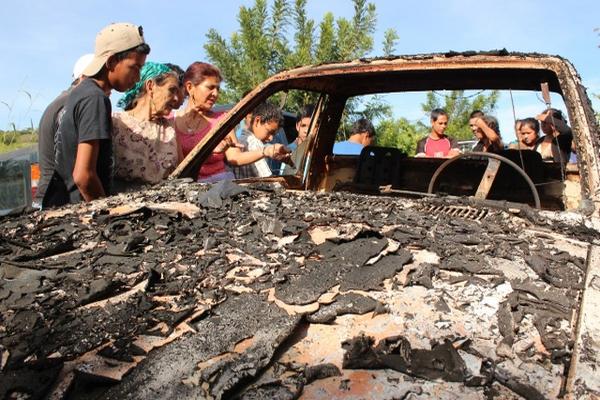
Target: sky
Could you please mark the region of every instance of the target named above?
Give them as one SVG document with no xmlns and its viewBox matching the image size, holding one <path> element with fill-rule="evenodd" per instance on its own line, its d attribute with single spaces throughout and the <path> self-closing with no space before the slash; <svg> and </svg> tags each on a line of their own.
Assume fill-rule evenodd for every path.
<svg viewBox="0 0 600 400">
<path fill-rule="evenodd" d="M 0 130 L 36 126 L 45 107 L 70 84 L 73 65 L 79 56 L 93 51 L 96 33 L 111 22 L 130 22 L 143 26 L 146 40 L 153 49 L 147 60 L 177 63 L 184 68 L 195 60 L 208 60 L 204 48 L 207 32 L 213 27 L 226 39 L 239 28 L 237 17 L 240 6 L 251 6 L 255 0 L 188 1 L 178 0 L 160 2 L 145 0 L 87 0 L 83 1 L 61 0 L 22 0 L 5 2 L 2 6 L 3 16 L 0 26 Z M 375 47 L 370 56 L 381 55 L 384 31 L 392 27 L 399 34 L 396 54 L 418 54 L 435 52 L 503 49 L 517 51 L 556 54 L 569 59 L 578 71 L 589 94 L 600 92 L 600 32 L 594 31 L 600 24 L 600 0 L 502 0 L 371 0 L 377 7 L 377 28 L 374 34 Z M 318 22 L 329 10 L 337 17 L 352 18 L 353 8 L 351 0 L 307 0 L 308 17 Z M 600 109 L 600 101 L 594 100 L 595 109 Z"/>
</svg>

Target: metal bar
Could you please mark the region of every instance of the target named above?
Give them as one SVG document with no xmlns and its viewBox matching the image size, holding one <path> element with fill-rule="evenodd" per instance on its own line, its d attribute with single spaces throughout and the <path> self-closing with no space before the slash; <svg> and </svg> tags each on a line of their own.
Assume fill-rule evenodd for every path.
<svg viewBox="0 0 600 400">
<path fill-rule="evenodd" d="M 490 191 L 499 169 L 500 164 L 500 160 L 495 159 L 491 158 L 493 159 L 488 159 L 488 164 L 485 171 L 482 179 L 475 194 L 475 198 L 482 199 L 486 199 Z"/>
</svg>

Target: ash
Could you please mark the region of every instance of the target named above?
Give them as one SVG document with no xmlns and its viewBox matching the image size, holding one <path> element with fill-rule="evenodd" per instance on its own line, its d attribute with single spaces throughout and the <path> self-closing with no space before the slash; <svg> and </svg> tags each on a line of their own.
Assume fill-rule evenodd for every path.
<svg viewBox="0 0 600 400">
<path fill-rule="evenodd" d="M 209 186 L 174 180 L 139 193 L 123 195 L 88 204 L 2 219 L 0 234 L 0 398 L 245 398 L 350 397 L 369 387 L 372 399 L 412 395 L 422 398 L 521 398 L 553 398 L 560 395 L 568 373 L 574 338 L 573 330 L 584 282 L 586 242 L 568 233 L 558 234 L 530 219 L 489 208 L 476 219 L 461 218 L 432 210 L 432 201 L 340 193 L 291 192 L 271 184 L 240 186 L 227 182 Z"/>
</svg>

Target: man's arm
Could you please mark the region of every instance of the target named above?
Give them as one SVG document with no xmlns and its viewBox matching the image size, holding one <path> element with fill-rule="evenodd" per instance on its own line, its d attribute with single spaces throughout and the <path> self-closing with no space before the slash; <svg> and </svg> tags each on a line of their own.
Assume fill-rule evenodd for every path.
<svg viewBox="0 0 600 400">
<path fill-rule="evenodd" d="M 100 144 L 98 139 L 93 141 L 82 142 L 78 144 L 73 174 L 73 179 L 83 198 L 87 202 L 97 199 L 106 195 L 102 184 L 96 170 Z"/>
<path fill-rule="evenodd" d="M 450 158 L 454 157 L 460 154 L 462 154 L 461 153 L 460 147 L 456 139 L 449 137 L 450 147 L 451 147 L 448 153 L 447 157 Z"/>
</svg>

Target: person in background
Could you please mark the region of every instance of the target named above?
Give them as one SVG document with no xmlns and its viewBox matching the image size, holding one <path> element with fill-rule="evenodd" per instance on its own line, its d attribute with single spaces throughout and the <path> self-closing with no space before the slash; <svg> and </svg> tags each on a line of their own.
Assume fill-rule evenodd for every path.
<svg viewBox="0 0 600 400">
<path fill-rule="evenodd" d="M 164 63 L 146 62 L 141 70 L 140 79 L 133 88 L 127 91 L 117 104 L 125 111 L 113 114 L 113 150 L 115 162 L 114 172 L 115 180 L 115 186 L 121 180 L 129 182 L 148 183 L 157 183 L 166 178 L 176 167 L 182 158 L 177 141 L 172 119 L 167 119 L 171 112 L 181 104 L 180 99 L 179 79 L 176 73 Z M 130 184 L 120 188 L 114 188 L 119 192 Z"/>
<path fill-rule="evenodd" d="M 535 117 L 540 121 L 540 127 L 544 135 L 536 143 L 534 150 L 540 153 L 544 161 L 551 161 L 565 163 L 569 162 L 573 136 L 571 129 L 567 124 L 566 120 L 560 110 L 550 108 Z"/>
<path fill-rule="evenodd" d="M 175 125 L 178 141 L 181 147 L 183 157 L 187 156 L 192 150 L 206 135 L 226 114 L 225 112 L 215 112 L 211 110 L 218 99 L 222 78 L 219 70 L 211 64 L 200 62 L 194 62 L 187 69 L 184 75 L 184 86 L 189 96 L 186 108 L 175 115 Z M 213 151 L 212 155 L 204 161 L 198 172 L 197 181 L 202 182 L 215 182 L 226 179 L 234 179 L 235 177 L 232 171 L 228 168 L 228 164 L 234 167 L 253 163 L 263 158 L 275 158 L 281 160 L 289 157 L 288 150 L 282 145 L 278 144 L 267 147 L 263 149 L 243 152 L 233 130 L 220 143 Z"/>
<path fill-rule="evenodd" d="M 539 138 L 539 134 L 540 126 L 539 122 L 534 118 L 527 118 L 518 120 L 519 124 L 519 128 L 517 132 L 518 141 L 513 142 L 509 144 L 509 149 L 528 150 L 533 150 Z"/>
<path fill-rule="evenodd" d="M 499 123 L 495 117 L 487 115 L 479 115 L 472 113 L 469 123 L 470 127 L 478 141 L 478 142 L 471 151 L 486 152 L 498 152 L 503 150 L 504 146 L 502 142 L 499 127 Z"/>
<path fill-rule="evenodd" d="M 293 142 L 288 144 L 286 139 L 285 142 L 277 137 L 282 135 L 285 139 L 285 132 L 282 127 L 271 143 L 280 143 L 285 145 L 292 153 L 290 157 L 291 163 L 289 164 L 278 162 L 271 159 L 269 165 L 274 174 L 281 175 L 288 174 L 290 171 L 290 165 L 297 165 L 301 160 L 297 159 L 303 156 L 305 150 L 304 146 L 300 151 L 295 151 L 306 141 L 308 134 L 308 130 L 310 123 L 311 117 L 314 111 L 314 105 L 310 104 L 304 106 L 296 116 L 296 128 L 297 134 L 296 138 Z"/>
<path fill-rule="evenodd" d="M 375 130 L 371 122 L 365 118 L 359 118 L 352 126 L 349 139 L 345 141 L 335 143 L 333 149 L 333 154 L 342 155 L 359 155 L 364 147 L 372 144 L 375 138 Z"/>
<path fill-rule="evenodd" d="M 281 110 L 272 103 L 266 102 L 257 106 L 253 111 L 250 125 L 250 129 L 245 131 L 242 137 L 241 142 L 248 151 L 257 151 L 266 152 L 267 147 L 266 143 L 271 142 L 274 135 L 276 135 L 283 121 L 283 116 Z M 251 164 L 235 167 L 234 168 L 235 177 L 239 179 L 243 178 L 266 177 L 274 175 L 268 164 L 266 159 L 262 158 Z"/>
<path fill-rule="evenodd" d="M 64 107 L 69 93 L 74 88 L 85 78 L 83 71 L 95 56 L 92 54 L 85 54 L 78 59 L 73 67 L 72 78 L 72 82 L 69 88 L 63 92 L 48 105 L 41 117 L 38 130 L 38 154 L 40 173 L 40 178 L 33 202 L 33 207 L 37 208 L 41 208 L 44 196 L 53 174 L 54 170 L 54 162 L 55 152 L 54 150 L 56 133 L 59 127 L 61 119 L 64 113 Z"/>
<path fill-rule="evenodd" d="M 82 73 L 88 78 L 71 91 L 65 105 L 65 112 L 56 136 L 56 148 L 54 173 L 43 200 L 43 207 L 94 200 L 110 194 L 113 170 L 111 101 L 108 97 L 112 89 L 123 92 L 131 88 L 139 79 L 141 69 L 151 48 L 145 43 L 142 28 L 128 23 L 114 23 L 101 30 L 96 38 L 94 58 Z"/>
<path fill-rule="evenodd" d="M 315 106 L 312 104 L 308 104 L 303 107 L 298 113 L 296 117 L 296 123 L 297 137 L 293 142 L 289 144 L 288 148 L 293 151 L 307 139 L 308 135 L 308 131 L 312 115 L 314 112 Z"/>
<path fill-rule="evenodd" d="M 445 131 L 447 127 L 449 119 L 447 112 L 445 110 L 438 108 L 431 111 L 431 131 L 429 135 L 417 142 L 416 157 L 427 157 L 446 158 L 453 157 L 461 153 L 456 140 L 445 135 Z"/>
<path fill-rule="evenodd" d="M 521 138 L 521 133 L 522 119 L 516 119 L 514 123 L 514 130 L 516 139 L 510 142 L 507 147 L 509 149 L 516 149 L 519 145 Z"/>
<path fill-rule="evenodd" d="M 315 110 L 315 104 L 304 105 L 297 115 L 296 128 L 298 134 L 295 140 L 288 147 L 292 152 L 290 159 L 291 163 L 284 165 L 281 172 L 281 175 L 291 175 L 295 174 L 297 170 L 297 166 L 299 166 L 306 151 L 306 149 L 309 144 L 309 128 L 312 117 Z"/>
</svg>

